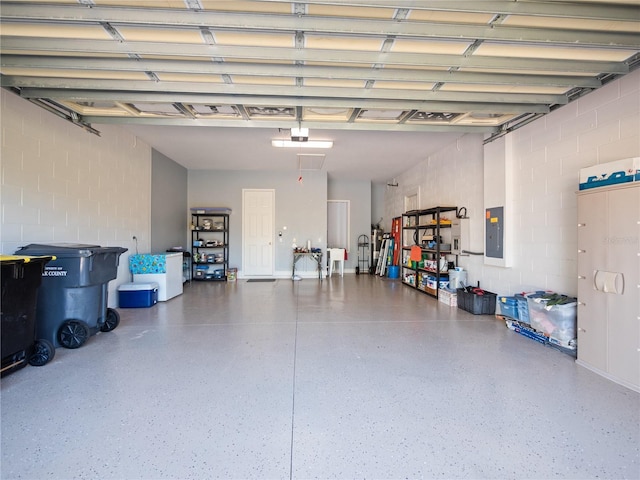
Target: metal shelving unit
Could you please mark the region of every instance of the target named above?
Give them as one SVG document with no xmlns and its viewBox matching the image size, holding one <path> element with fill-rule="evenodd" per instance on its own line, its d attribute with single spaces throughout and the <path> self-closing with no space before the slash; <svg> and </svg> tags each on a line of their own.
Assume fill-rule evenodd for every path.
<svg viewBox="0 0 640 480">
<path fill-rule="evenodd" d="M 456 215 L 457 207 L 451 206 L 440 206 L 431 208 L 406 212 L 402 216 L 402 259 L 401 266 L 402 270 L 401 277 L 404 284 L 436 298 L 438 298 L 439 285 L 441 280 L 448 279 L 448 261 L 447 257 L 452 255 L 450 239 L 449 243 L 441 241 L 443 233 L 451 228 L 451 218 L 446 218 L 441 214 L 452 212 L 452 217 Z M 412 262 L 410 258 L 411 249 L 419 246 L 421 260 Z M 435 288 L 427 285 L 427 275 L 435 279 Z M 425 236 L 432 237 L 432 240 L 422 240 Z M 441 248 L 446 244 L 448 248 Z M 446 265 L 442 269 L 442 262 Z M 424 262 L 430 262 L 426 266 Z"/>
</svg>

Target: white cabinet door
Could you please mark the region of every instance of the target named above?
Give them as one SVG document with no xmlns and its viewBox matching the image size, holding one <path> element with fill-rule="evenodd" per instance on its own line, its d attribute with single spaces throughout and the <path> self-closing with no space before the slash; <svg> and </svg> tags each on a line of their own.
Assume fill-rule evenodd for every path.
<svg viewBox="0 0 640 480">
<path fill-rule="evenodd" d="M 603 239 L 608 219 L 606 192 L 596 192 L 582 193 L 578 198 L 578 302 L 577 318 L 578 326 L 578 359 L 603 372 L 607 372 L 607 300 L 606 295 L 596 290 L 594 284 L 594 276 L 596 271 L 606 269 L 606 250 Z"/>
<path fill-rule="evenodd" d="M 640 292 L 638 288 L 640 281 L 640 239 L 640 186 L 633 188 L 624 188 L 609 191 L 609 221 L 606 239 L 608 263 L 607 270 L 616 274 L 616 288 L 623 290 L 606 294 L 608 298 L 608 328 L 609 352 L 608 365 L 610 374 L 636 386 L 640 386 Z"/>
</svg>

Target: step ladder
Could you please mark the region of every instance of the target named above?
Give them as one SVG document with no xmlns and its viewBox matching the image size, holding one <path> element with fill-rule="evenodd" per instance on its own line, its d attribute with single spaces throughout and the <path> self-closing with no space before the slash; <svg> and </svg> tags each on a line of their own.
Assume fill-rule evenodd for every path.
<svg viewBox="0 0 640 480">
<path fill-rule="evenodd" d="M 389 262 L 389 256 L 393 251 L 393 243 L 394 243 L 392 238 L 384 238 L 381 247 L 381 249 L 376 268 L 376 274 L 380 276 L 385 276 L 387 267 Z"/>
</svg>

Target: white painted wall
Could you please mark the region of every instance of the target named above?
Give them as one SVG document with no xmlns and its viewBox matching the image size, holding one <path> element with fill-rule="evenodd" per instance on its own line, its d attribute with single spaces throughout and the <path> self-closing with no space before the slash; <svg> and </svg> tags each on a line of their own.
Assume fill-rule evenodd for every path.
<svg viewBox="0 0 640 480">
<path fill-rule="evenodd" d="M 482 257 L 461 257 L 460 263 L 469 273 L 469 283 L 481 282 L 481 286 L 496 293 L 505 294 L 536 289 L 548 289 L 572 295 L 577 295 L 577 278 L 576 193 L 578 189 L 580 168 L 640 155 L 640 69 L 510 134 L 511 150 L 513 154 L 513 217 L 514 221 L 513 266 L 508 268 L 483 265 Z M 471 225 L 471 249 L 482 252 L 484 248 L 484 189 L 497 187 L 483 184 L 485 154 L 481 137 L 469 134 L 453 145 L 448 146 L 398 177 L 399 187 L 385 193 L 386 218 L 401 215 L 403 208 L 403 195 L 420 188 L 420 208 L 449 204 L 467 207 Z"/>
<path fill-rule="evenodd" d="M 187 169 L 177 163 L 156 150 L 152 150 L 151 220 L 151 252 L 163 252 L 169 248 L 181 247 L 189 251 L 190 245 L 184 241 L 185 224 L 184 217 L 187 211 L 188 187 Z"/>
<path fill-rule="evenodd" d="M 111 307 L 117 303 L 116 286 L 129 280 L 128 255 L 135 251 L 134 234 L 138 239 L 139 252 L 149 251 L 150 242 L 151 148 L 119 127 L 100 125 L 101 137 L 91 134 L 24 100 L 2 89 L 1 94 L 1 118 L 2 142 L 0 154 L 2 212 L 0 238 L 1 253 L 12 254 L 18 247 L 34 243 L 69 242 L 124 247 L 130 250 L 121 256 L 117 279 L 109 284 L 109 303 Z"/>
<path fill-rule="evenodd" d="M 370 241 L 371 231 L 371 225 L 370 221 L 372 204 L 371 200 L 372 196 L 371 181 L 365 181 L 346 180 L 334 179 L 329 179 L 328 186 L 328 200 L 350 200 L 350 235 L 348 251 L 348 258 L 345 264 L 345 272 L 355 272 L 355 269 L 358 264 L 358 258 L 359 251 L 365 254 L 364 258 L 368 258 L 370 254 L 369 250 L 358 249 L 358 237 L 363 234 L 368 236 Z M 361 267 L 365 270 L 365 265 L 363 262 Z"/>
<path fill-rule="evenodd" d="M 223 171 L 189 170 L 188 175 L 189 208 L 198 207 L 227 207 L 233 209 L 230 218 L 229 258 L 230 266 L 239 269 L 238 275 L 242 277 L 242 188 L 275 189 L 275 223 L 274 227 L 275 257 L 275 275 L 281 278 L 291 277 L 292 257 L 292 245 L 294 238 L 298 246 L 305 246 L 310 239 L 313 246 L 326 250 L 327 217 L 327 172 L 306 172 L 302 184 L 297 181 L 298 171 L 285 172 Z M 296 264 L 296 273 L 304 277 L 313 278 L 316 274 L 317 263 L 305 258 Z M 278 236 L 279 231 L 283 231 L 282 242 Z M 188 213 L 189 224 L 192 219 Z M 188 231 L 189 246 L 191 241 Z"/>
</svg>

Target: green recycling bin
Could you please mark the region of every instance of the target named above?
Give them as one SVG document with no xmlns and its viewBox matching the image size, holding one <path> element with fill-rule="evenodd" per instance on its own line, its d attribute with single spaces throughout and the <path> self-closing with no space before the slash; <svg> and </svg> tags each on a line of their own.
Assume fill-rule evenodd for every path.
<svg viewBox="0 0 640 480">
<path fill-rule="evenodd" d="M 108 295 L 108 282 L 116 278 L 120 255 L 128 250 L 120 247 L 105 247 L 83 244 L 33 244 L 20 248 L 16 253 L 22 255 L 48 255 L 57 257 L 45 266 L 39 291 L 36 313 L 36 338 L 45 338 L 57 346 L 68 348 L 78 348 L 84 344 L 89 337 L 100 331 L 107 332 L 116 328 L 120 319 L 117 311 L 107 307 Z"/>
</svg>

